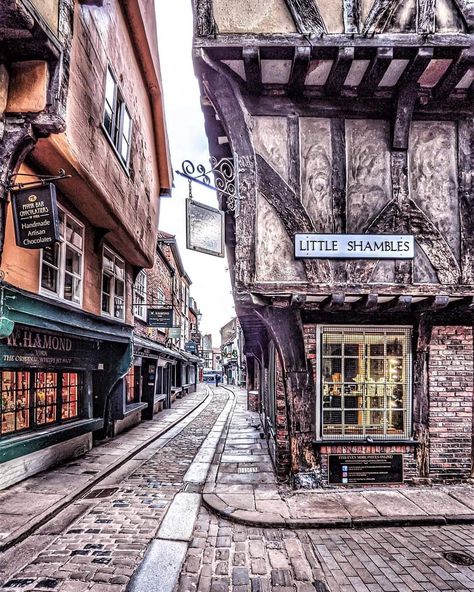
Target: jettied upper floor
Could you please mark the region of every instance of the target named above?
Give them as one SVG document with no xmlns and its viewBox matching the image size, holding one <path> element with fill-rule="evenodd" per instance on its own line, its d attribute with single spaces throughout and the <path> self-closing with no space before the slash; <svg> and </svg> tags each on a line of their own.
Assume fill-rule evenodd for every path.
<svg viewBox="0 0 474 592">
<path fill-rule="evenodd" d="M 193 0 L 195 15 L 194 59 L 200 83 L 210 149 L 215 158 L 234 157 L 237 175 L 238 195 L 236 213 L 227 216 L 227 243 L 235 270 L 236 299 L 285 298 L 298 294 L 315 306 L 343 303 L 346 307 L 354 295 L 366 304 L 385 304 L 392 296 L 397 307 L 401 297 L 431 297 L 436 307 L 440 305 L 439 295 L 447 295 L 444 301 L 471 296 L 474 282 L 474 218 L 472 210 L 473 126 L 474 1 L 466 0 Z M 415 257 L 413 261 L 354 260 L 350 261 L 295 260 L 293 234 L 310 232 L 366 234 L 415 234 Z"/>
</svg>

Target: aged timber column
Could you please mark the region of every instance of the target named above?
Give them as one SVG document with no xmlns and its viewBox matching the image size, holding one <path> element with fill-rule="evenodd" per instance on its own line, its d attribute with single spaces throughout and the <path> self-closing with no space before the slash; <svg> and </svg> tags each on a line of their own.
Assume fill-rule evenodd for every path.
<svg viewBox="0 0 474 592">
<path fill-rule="evenodd" d="M 266 307 L 256 312 L 265 323 L 278 351 L 284 378 L 283 382 L 288 409 L 288 427 L 290 442 L 290 455 L 291 475 L 295 488 L 314 488 L 320 486 L 320 478 L 316 459 L 313 448 L 313 440 L 314 436 L 313 425 L 315 394 L 311 368 L 306 357 L 303 326 L 300 310 L 293 308 Z"/>
</svg>

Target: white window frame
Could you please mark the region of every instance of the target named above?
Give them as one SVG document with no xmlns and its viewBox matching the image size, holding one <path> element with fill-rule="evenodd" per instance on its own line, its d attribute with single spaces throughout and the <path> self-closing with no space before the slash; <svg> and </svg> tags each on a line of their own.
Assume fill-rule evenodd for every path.
<svg viewBox="0 0 474 592">
<path fill-rule="evenodd" d="M 106 69 L 104 85 L 104 91 L 102 127 L 108 139 L 112 145 L 119 160 L 128 172 L 130 161 L 132 132 L 133 130 L 133 120 L 116 77 L 110 65 L 108 65 Z M 108 130 L 105 124 L 105 118 L 107 103 L 108 103 L 106 94 L 109 75 L 114 85 L 113 105 L 109 105 L 112 111 L 111 122 L 112 131 Z M 124 134 L 124 124 L 127 115 L 130 123 L 127 138 Z M 127 146 L 127 153 L 125 158 L 122 153 L 124 141 Z"/>
<path fill-rule="evenodd" d="M 119 256 L 109 247 L 104 245 L 102 253 L 101 278 L 101 286 L 100 305 L 101 315 L 110 318 L 121 321 L 125 320 L 126 298 L 126 274 L 125 261 Z M 104 266 L 104 258 L 106 251 L 109 258 L 114 259 L 114 270 L 115 268 L 115 261 L 117 261 L 123 266 L 123 280 L 114 273 L 105 273 Z M 116 289 L 116 283 L 115 281 L 117 278 L 123 282 L 124 286 L 124 290 L 122 311 L 122 315 L 119 317 L 114 314 L 115 307 Z M 114 279 L 111 283 L 111 290 L 109 295 L 110 301 L 109 311 L 103 311 L 102 305 L 104 290 L 104 274 Z"/>
<path fill-rule="evenodd" d="M 39 282 L 38 292 L 42 295 L 55 298 L 76 307 L 82 308 L 83 300 L 84 278 L 84 262 L 85 254 L 84 250 L 85 242 L 85 226 L 62 206 L 58 206 L 58 213 L 63 216 L 63 221 L 60 225 L 60 240 L 58 244 L 59 251 L 58 258 L 58 284 L 57 291 L 52 291 L 42 286 L 43 272 L 43 264 L 52 267 L 52 265 L 44 261 L 44 250 L 41 249 L 40 263 Z M 79 301 L 70 300 L 64 297 L 65 277 L 67 273 L 79 279 L 80 283 L 79 296 Z M 82 233 L 82 251 L 72 243 L 68 242 L 66 238 L 65 230 L 68 218 L 81 229 Z M 65 267 L 67 246 L 81 256 L 80 272 L 79 277 L 66 271 Z"/>
<path fill-rule="evenodd" d="M 147 275 L 145 271 L 141 270 L 138 274 L 135 281 L 134 286 L 134 316 L 144 321 L 148 320 L 147 319 Z"/>
<path fill-rule="evenodd" d="M 327 440 L 341 442 L 342 444 L 349 441 L 366 442 L 366 437 L 353 435 L 338 437 L 329 436 L 324 438 L 323 433 L 323 416 L 322 409 L 323 403 L 322 394 L 322 337 L 323 329 L 328 327 L 336 329 L 340 328 L 355 329 L 359 328 L 384 330 L 397 329 L 409 329 L 412 336 L 414 328 L 410 325 L 376 325 L 336 324 L 325 323 L 316 326 L 316 357 L 317 363 L 315 393 L 316 398 L 315 413 L 316 441 L 323 442 Z M 387 441 L 405 441 L 413 439 L 413 344 L 411 344 L 407 362 L 407 380 L 408 386 L 406 411 L 407 415 L 406 422 L 406 433 L 398 437 L 380 437 L 376 435 L 371 435 L 371 438 L 375 443 Z"/>
</svg>

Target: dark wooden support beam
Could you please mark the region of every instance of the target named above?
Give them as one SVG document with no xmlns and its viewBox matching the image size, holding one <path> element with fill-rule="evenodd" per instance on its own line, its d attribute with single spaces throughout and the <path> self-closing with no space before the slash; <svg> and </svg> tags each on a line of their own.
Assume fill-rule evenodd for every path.
<svg viewBox="0 0 474 592">
<path fill-rule="evenodd" d="M 434 56 L 434 47 L 422 47 L 417 50 L 415 55 L 408 65 L 398 81 L 397 86 L 398 89 L 402 89 L 408 85 L 416 87 L 419 79 Z"/>
<path fill-rule="evenodd" d="M 467 30 L 471 33 L 474 32 L 474 3 L 470 0 L 454 0 L 454 4 L 457 6 L 461 13 L 466 25 Z"/>
<path fill-rule="evenodd" d="M 356 34 L 360 31 L 361 21 L 361 11 L 360 0 L 343 0 L 343 7 L 344 29 L 346 34 Z"/>
<path fill-rule="evenodd" d="M 293 294 L 291 297 L 290 306 L 294 308 L 299 308 L 303 307 L 306 303 L 306 301 L 307 297 L 305 293 L 299 293 L 297 294 Z"/>
<path fill-rule="evenodd" d="M 288 157 L 289 155 L 288 176 L 289 184 L 294 191 L 298 199 L 301 199 L 301 186 L 300 163 L 300 140 L 299 117 L 291 114 L 288 118 Z"/>
<path fill-rule="evenodd" d="M 474 284 L 474 218 L 472 214 L 473 210 L 472 175 L 474 168 L 474 124 L 471 117 L 470 120 L 459 122 L 458 127 L 458 193 L 460 208 L 461 242 L 461 261 L 462 283 L 466 285 Z"/>
<path fill-rule="evenodd" d="M 242 55 L 244 63 L 245 74 L 246 74 L 247 87 L 250 93 L 255 94 L 259 94 L 262 89 L 262 77 L 260 59 L 260 53 L 259 48 L 251 47 L 244 47 L 242 50 Z"/>
<path fill-rule="evenodd" d="M 377 49 L 376 55 L 372 60 L 359 85 L 358 90 L 358 96 L 367 97 L 373 96 L 379 84 L 393 59 L 393 48 L 388 48 L 382 47 Z"/>
<path fill-rule="evenodd" d="M 289 81 L 288 88 L 289 95 L 297 99 L 300 97 L 304 89 L 306 79 L 310 65 L 311 59 L 311 47 L 296 47 L 293 59 L 292 68 Z"/>
<path fill-rule="evenodd" d="M 372 35 L 376 33 L 382 33 L 387 23 L 402 0 L 375 0 L 371 10 L 364 24 L 363 31 L 363 35 Z"/>
<path fill-rule="evenodd" d="M 474 64 L 474 50 L 472 47 L 471 49 L 462 51 L 457 58 L 443 76 L 432 92 L 432 94 L 435 100 L 442 100 L 449 96 L 454 90 L 456 86 Z"/>
<path fill-rule="evenodd" d="M 345 293 L 334 293 L 323 301 L 322 301 L 320 305 L 320 309 L 326 311 L 335 311 L 343 309 L 345 305 Z"/>
<path fill-rule="evenodd" d="M 358 311 L 372 311 L 378 308 L 378 294 L 374 293 L 370 293 L 362 297 L 359 301 L 355 302 L 352 306 L 353 310 Z"/>
<path fill-rule="evenodd" d="M 217 31 L 213 13 L 212 0 L 196 0 L 196 20 L 197 34 L 202 37 L 210 37 L 215 36 Z"/>
<path fill-rule="evenodd" d="M 435 24 L 436 4 L 436 0 L 417 0 L 417 32 L 421 34 L 435 34 Z"/>
<path fill-rule="evenodd" d="M 104 0 L 79 0 L 79 3 L 83 5 L 91 6 L 102 7 L 104 2 Z"/>
<path fill-rule="evenodd" d="M 392 313 L 397 312 L 407 312 L 411 310 L 413 299 L 412 295 L 401 295 L 396 297 L 392 300 L 382 304 L 379 307 L 381 311 L 386 312 Z"/>
<path fill-rule="evenodd" d="M 327 31 L 325 24 L 314 0 L 285 0 L 286 3 L 291 13 L 299 33 L 305 34 L 326 33 Z"/>
<path fill-rule="evenodd" d="M 325 86 L 325 94 L 329 96 L 335 96 L 339 95 L 343 87 L 352 63 L 354 59 L 354 47 L 345 47 L 339 49 L 336 59 L 334 61 Z"/>
<path fill-rule="evenodd" d="M 415 345 L 414 360 L 413 412 L 414 432 L 414 438 L 419 443 L 415 450 L 415 455 L 418 474 L 419 478 L 424 479 L 428 478 L 429 474 L 429 390 L 428 367 L 428 353 L 431 340 L 432 326 L 428 319 L 423 315 L 421 315 L 418 325 L 415 329 L 414 341 Z"/>
<path fill-rule="evenodd" d="M 433 312 L 447 307 L 449 303 L 449 296 L 445 295 L 438 295 L 434 296 L 431 296 L 421 301 L 416 303 L 413 307 L 415 311 L 428 311 Z"/>
</svg>

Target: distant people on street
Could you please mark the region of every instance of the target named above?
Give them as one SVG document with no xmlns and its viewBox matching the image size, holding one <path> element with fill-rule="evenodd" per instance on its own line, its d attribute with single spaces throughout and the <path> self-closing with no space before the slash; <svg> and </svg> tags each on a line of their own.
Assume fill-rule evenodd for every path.
<svg viewBox="0 0 474 592">
<path fill-rule="evenodd" d="M 215 376 L 215 382 L 217 388 L 219 385 L 220 380 L 220 376 L 221 375 L 217 374 Z"/>
</svg>

